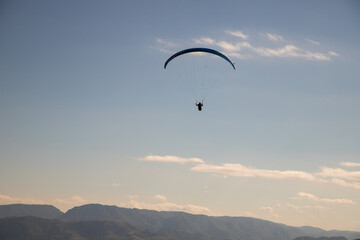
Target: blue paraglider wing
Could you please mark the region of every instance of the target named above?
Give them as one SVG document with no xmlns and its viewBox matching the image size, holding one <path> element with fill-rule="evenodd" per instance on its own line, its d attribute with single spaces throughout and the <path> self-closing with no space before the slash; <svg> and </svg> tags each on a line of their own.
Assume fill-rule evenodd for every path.
<svg viewBox="0 0 360 240">
<path fill-rule="evenodd" d="M 189 48 L 191 49 L 186 49 L 178 52 L 173 55 L 166 61 L 164 65 L 164 68 L 165 70 L 169 62 L 173 60 L 175 58 L 181 55 L 194 52 L 204 52 L 213 54 L 218 56 L 224 59 L 228 62 L 230 63 L 234 70 L 235 70 L 235 66 L 234 64 L 228 57 L 221 53 L 215 50 L 207 48 Z"/>
</svg>

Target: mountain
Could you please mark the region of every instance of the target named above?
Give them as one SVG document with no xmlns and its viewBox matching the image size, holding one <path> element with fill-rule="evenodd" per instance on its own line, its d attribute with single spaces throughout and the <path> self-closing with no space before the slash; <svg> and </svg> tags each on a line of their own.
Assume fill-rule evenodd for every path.
<svg viewBox="0 0 360 240">
<path fill-rule="evenodd" d="M 334 237 L 343 236 L 347 238 L 348 239 L 353 240 L 355 239 L 360 240 L 359 237 L 360 237 L 359 232 L 349 231 L 342 231 L 334 230 L 326 231 L 322 229 L 308 226 L 304 226 L 299 228 L 308 233 L 307 234 L 306 236 L 319 237 Z"/>
<path fill-rule="evenodd" d="M 145 231 L 142 231 L 126 223 L 115 221 L 96 221 L 74 222 L 66 222 L 59 220 L 38 218 L 36 217 L 12 217 L 10 218 L 6 218 L 0 219 L 0 239 L 5 240 L 45 240 L 49 239 L 54 240 L 171 240 L 169 238 L 158 236 Z"/>
<path fill-rule="evenodd" d="M 106 206 L 98 204 L 90 204 L 71 209 L 59 218 L 66 221 L 110 220 L 116 220 L 126 222 L 140 229 L 146 230 L 155 234 L 168 236 L 176 240 L 180 240 L 184 239 L 191 240 L 217 240 L 228 239 L 259 240 L 263 239 L 270 240 L 291 240 L 297 237 L 304 236 L 318 237 L 325 236 L 332 237 L 343 236 L 351 240 L 360 237 L 360 232 L 352 232 L 338 231 L 334 232 L 310 227 L 299 228 L 248 217 L 213 217 L 202 215 L 196 215 L 180 212 L 160 212 L 149 210 L 130 209 L 113 206 Z"/>
<path fill-rule="evenodd" d="M 346 238 L 342 237 L 321 237 L 317 238 L 309 237 L 298 237 L 293 240 L 347 240 Z"/>
<path fill-rule="evenodd" d="M 89 204 L 73 208 L 55 218 L 45 215 L 49 219 L 28 217 L 16 218 L 0 218 L 0 239 L 25 239 L 21 237 L 29 235 L 29 240 L 36 239 L 69 239 L 73 240 L 98 239 L 125 239 L 129 236 L 136 240 L 159 240 L 185 240 L 282 240 L 311 240 L 315 238 L 326 237 L 330 239 L 315 239 L 317 240 L 349 240 L 360 239 L 360 232 L 340 231 L 326 231 L 322 229 L 311 227 L 293 227 L 264 220 L 247 217 L 214 217 L 203 215 L 195 215 L 182 212 L 161 212 L 150 210 L 131 209 L 97 204 Z M 21 205 L 12 205 L 13 210 L 6 213 L 14 214 L 31 215 L 29 211 L 25 211 L 22 209 L 34 209 L 32 204 L 25 207 Z M 329 238 L 340 236 L 344 238 L 333 239 Z M 38 216 L 40 211 L 32 211 Z M 9 205 L 2 209 L 9 209 Z M 14 236 L 7 238 L 3 236 Z"/>
<path fill-rule="evenodd" d="M 63 213 L 58 209 L 53 206 L 49 205 L 38 205 L 16 204 L 12 204 L 10 205 L 0 205 L 0 218 L 9 217 L 33 216 L 38 217 L 52 219 L 56 218 L 62 215 Z"/>
</svg>

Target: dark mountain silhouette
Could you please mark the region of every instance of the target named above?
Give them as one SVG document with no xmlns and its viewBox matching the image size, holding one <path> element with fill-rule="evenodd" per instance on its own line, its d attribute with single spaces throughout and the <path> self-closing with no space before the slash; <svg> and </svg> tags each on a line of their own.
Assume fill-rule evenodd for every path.
<svg viewBox="0 0 360 240">
<path fill-rule="evenodd" d="M 47 239 L 55 240 L 170 240 L 170 238 L 157 236 L 148 232 L 139 230 L 129 224 L 117 221 L 95 221 L 73 222 L 65 222 L 60 220 L 39 218 L 35 217 L 13 217 L 7 218 L 0 219 L 0 240 L 49 240 Z"/>
<path fill-rule="evenodd" d="M 53 219 L 61 216 L 63 213 L 58 209 L 53 206 L 49 205 L 37 205 L 17 204 L 13 204 L 9 205 L 0 205 L 0 218 L 7 217 L 11 217 L 32 216 Z"/>
<path fill-rule="evenodd" d="M 191 240 L 292 240 L 296 238 L 304 237 L 296 240 L 315 240 L 303 236 L 315 238 L 322 237 L 336 237 L 341 236 L 345 238 L 331 239 L 315 239 L 318 240 L 352 240 L 360 238 L 360 232 L 340 231 L 326 231 L 318 228 L 308 227 L 293 227 L 264 220 L 247 217 L 214 217 L 203 215 L 195 215 L 182 212 L 161 212 L 150 210 L 131 209 L 97 204 L 90 204 L 74 208 L 61 215 L 56 219 L 28 218 L 9 218 L 1 219 L 0 226 L 6 225 L 7 227 L 0 228 L 0 239 L 23 239 L 22 236 L 35 236 L 39 239 L 125 239 L 126 236 L 133 236 L 129 239 L 140 239 L 155 240 L 153 239 Z M 1 234 L 8 233 L 13 228 L 12 234 L 20 234 L 13 238 L 3 238 Z M 11 224 L 8 221 L 16 221 Z M 36 239 L 35 238 L 28 238 L 29 240 Z"/>
<path fill-rule="evenodd" d="M 71 209 L 59 218 L 66 221 L 101 220 L 117 220 L 126 222 L 134 226 L 147 231 L 161 235 L 169 236 L 175 240 L 180 240 L 184 239 L 191 240 L 202 240 L 236 239 L 253 240 L 259 239 L 274 240 L 291 240 L 297 237 L 302 236 L 320 237 L 323 236 L 343 236 L 349 239 L 359 238 L 360 232 L 332 231 L 326 231 L 318 228 L 306 227 L 301 228 L 297 227 L 293 227 L 258 219 L 246 217 L 211 217 L 203 215 L 196 215 L 180 212 L 160 212 L 148 210 L 130 209 L 113 206 L 106 206 L 98 204 L 90 204 Z"/>
<path fill-rule="evenodd" d="M 311 237 L 298 237 L 293 240 L 347 240 L 346 238 L 342 237 L 321 237 L 317 238 Z"/>
</svg>

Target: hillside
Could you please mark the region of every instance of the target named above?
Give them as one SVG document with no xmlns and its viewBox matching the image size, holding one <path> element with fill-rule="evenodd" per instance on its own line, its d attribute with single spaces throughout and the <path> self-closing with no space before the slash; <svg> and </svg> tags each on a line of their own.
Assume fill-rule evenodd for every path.
<svg viewBox="0 0 360 240">
<path fill-rule="evenodd" d="M 93 236 L 98 236 L 98 239 L 126 239 L 125 236 L 131 236 L 137 239 L 210 240 L 291 240 L 298 238 L 297 240 L 315 240 L 311 238 L 328 237 L 344 237 L 337 239 L 325 239 L 328 240 L 352 240 L 360 238 L 360 232 L 342 231 L 327 231 L 317 228 L 307 226 L 305 227 L 293 227 L 264 220 L 247 217 L 214 217 L 203 215 L 195 215 L 182 212 L 161 212 L 150 210 L 131 209 L 97 204 L 82 205 L 84 206 L 75 207 L 60 215 L 55 219 L 51 219 L 50 214 L 45 214 L 48 219 L 23 217 L 24 218 L 5 218 L 1 219 L 1 227 L 5 225 L 9 227 L 3 227 L 0 233 L 0 239 L 20 239 L 27 234 L 35 239 L 92 239 Z M 34 209 L 44 209 L 44 206 L 39 206 L 30 205 L 26 206 L 20 205 L 12 205 L 10 206 L 0 206 L 0 208 L 14 211 L 7 211 L 12 217 L 15 213 L 22 216 L 31 215 L 31 211 L 38 216 L 41 212 Z M 2 234 L 15 234 L 15 238 L 2 238 Z M 159 238 L 159 236 L 166 236 L 167 238 Z M 10 229 L 14 232 L 9 233 Z"/>
<path fill-rule="evenodd" d="M 68 221 L 101 220 L 114 220 L 123 221 L 137 227 L 159 235 L 165 235 L 177 240 L 187 239 L 188 240 L 206 240 L 233 239 L 254 240 L 258 239 L 275 240 L 290 240 L 302 236 L 320 237 L 325 236 L 332 237 L 343 236 L 351 240 L 360 237 L 360 232 L 350 232 L 338 231 L 334 232 L 310 227 L 298 228 L 259 219 L 244 217 L 211 217 L 203 215 L 195 215 L 179 212 L 161 212 L 145 210 L 121 208 L 114 206 L 107 206 L 96 204 L 89 204 L 71 209 L 59 218 Z"/>
<path fill-rule="evenodd" d="M 347 240 L 346 238 L 342 237 L 321 237 L 317 238 L 309 237 L 299 237 L 294 239 L 295 240 Z"/>
<path fill-rule="evenodd" d="M 97 221 L 75 222 L 65 222 L 58 220 L 45 219 L 34 217 L 16 217 L 12 218 L 6 218 L 0 219 L 0 239 L 5 240 L 49 240 L 47 239 L 56 240 L 170 240 L 169 238 L 157 236 L 148 232 L 142 231 L 135 228 L 126 223 L 115 221 Z"/>
<path fill-rule="evenodd" d="M 49 205 L 40 205 L 16 204 L 13 204 L 9 205 L 0 205 L 0 218 L 9 217 L 33 216 L 38 217 L 52 219 L 59 217 L 64 213 L 61 211 L 53 206 Z"/>
</svg>

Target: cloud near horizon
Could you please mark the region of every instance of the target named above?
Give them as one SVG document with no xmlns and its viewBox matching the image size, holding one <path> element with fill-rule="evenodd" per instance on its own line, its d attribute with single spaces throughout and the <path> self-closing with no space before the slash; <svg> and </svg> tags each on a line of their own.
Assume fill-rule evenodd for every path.
<svg viewBox="0 0 360 240">
<path fill-rule="evenodd" d="M 242 177 L 256 178 L 279 179 L 289 179 L 289 178 L 306 180 L 311 181 L 320 180 L 315 177 L 311 174 L 301 171 L 289 171 L 291 170 L 285 171 L 273 170 L 259 169 L 251 167 L 247 167 L 240 164 L 234 164 L 228 163 L 220 165 L 213 165 L 203 163 L 205 164 L 199 164 L 195 166 L 190 169 L 192 171 L 201 172 L 214 173 L 227 176 Z"/>
<path fill-rule="evenodd" d="M 62 211 L 67 211 L 67 210 L 76 206 L 83 205 L 89 203 L 89 201 L 78 195 L 74 195 L 70 197 L 66 198 L 59 198 L 51 200 L 46 201 L 37 199 L 35 199 L 28 197 L 17 197 L 5 195 L 0 195 L 0 205 L 13 204 L 42 204 L 53 205 L 58 208 Z"/>
<path fill-rule="evenodd" d="M 354 162 L 341 162 L 341 165 L 347 167 L 360 167 L 360 163 Z"/>
<path fill-rule="evenodd" d="M 267 179 L 276 179 L 280 180 L 285 179 L 295 179 L 323 183 L 331 183 L 339 186 L 352 188 L 360 190 L 360 171 L 349 171 L 339 168 L 321 167 L 319 172 L 312 173 L 294 170 L 275 170 L 255 168 L 237 163 L 226 163 L 219 165 L 210 164 L 199 158 L 181 158 L 183 157 L 164 155 L 166 156 L 150 155 L 138 159 L 141 161 L 172 163 L 181 163 L 179 164 L 191 163 L 196 164 L 188 170 L 190 171 L 206 173 L 211 173 L 217 176 L 220 176 L 225 178 L 230 177 L 262 178 Z M 346 163 L 346 165 L 357 165 L 353 163 Z"/>
<path fill-rule="evenodd" d="M 198 158 L 184 158 L 176 156 L 164 155 L 166 156 L 151 155 L 149 155 L 143 158 L 139 158 L 138 160 L 143 161 L 156 162 L 175 163 L 185 164 L 186 163 L 204 163 L 204 161 L 202 159 Z"/>
<path fill-rule="evenodd" d="M 0 193 L 0 204 L 4 205 L 7 204 L 15 204 L 19 203 L 24 204 L 46 204 L 45 201 L 40 200 L 31 198 L 29 197 L 16 197 L 5 195 L 1 195 Z"/>
<path fill-rule="evenodd" d="M 320 202 L 334 204 L 355 204 L 355 202 L 349 199 L 334 199 L 324 198 L 320 198 L 312 194 L 303 192 L 300 192 L 296 195 L 298 196 L 293 198 L 295 199 L 302 200 L 308 200 L 316 202 Z"/>
<path fill-rule="evenodd" d="M 198 214 L 213 215 L 213 212 L 208 208 L 203 206 L 191 204 L 179 204 L 167 201 L 167 197 L 157 194 L 154 198 L 162 201 L 159 203 L 146 203 L 135 199 L 131 199 L 128 202 L 120 204 L 120 206 L 128 208 L 146 209 L 150 210 L 161 211 L 177 211 L 190 213 L 194 214 Z"/>
</svg>

